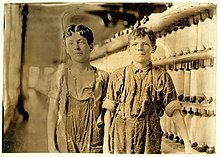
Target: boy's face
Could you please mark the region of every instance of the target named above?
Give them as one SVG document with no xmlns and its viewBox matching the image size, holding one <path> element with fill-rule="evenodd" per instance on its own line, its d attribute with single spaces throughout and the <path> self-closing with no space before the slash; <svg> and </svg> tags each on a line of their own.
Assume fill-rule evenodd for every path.
<svg viewBox="0 0 220 157">
<path fill-rule="evenodd" d="M 70 55 L 71 59 L 77 62 L 79 62 L 81 63 L 89 61 L 90 55 L 91 50 L 92 52 L 92 47 L 87 43 L 87 39 L 82 36 L 78 33 L 73 33 L 72 31 L 72 35 L 66 38 L 66 49 L 68 54 Z"/>
<path fill-rule="evenodd" d="M 131 39 L 130 41 L 129 48 L 129 52 L 132 57 L 133 61 L 133 62 L 142 63 L 144 64 L 151 61 L 151 53 L 154 51 L 148 36 L 147 35 L 144 37 L 136 37 Z"/>
</svg>

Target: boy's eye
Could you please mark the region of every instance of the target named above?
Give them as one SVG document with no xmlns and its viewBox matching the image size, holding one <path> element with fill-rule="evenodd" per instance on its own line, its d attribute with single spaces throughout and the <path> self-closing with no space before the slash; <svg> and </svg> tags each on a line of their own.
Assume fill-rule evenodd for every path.
<svg viewBox="0 0 220 157">
<path fill-rule="evenodd" d="M 85 41 L 79 41 L 80 44 L 85 44 Z"/>
<path fill-rule="evenodd" d="M 138 43 L 133 43 L 132 46 L 136 46 L 137 44 Z"/>
</svg>

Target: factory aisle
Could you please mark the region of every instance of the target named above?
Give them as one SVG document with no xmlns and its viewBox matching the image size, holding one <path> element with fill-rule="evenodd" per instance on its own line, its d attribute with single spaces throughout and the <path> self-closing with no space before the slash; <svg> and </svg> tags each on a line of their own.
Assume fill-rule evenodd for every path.
<svg viewBox="0 0 220 157">
<path fill-rule="evenodd" d="M 5 146 L 3 149 L 4 152 L 22 153 L 47 152 L 47 132 L 46 128 L 47 122 L 46 123 L 47 117 L 48 105 L 44 103 L 47 102 L 47 97 L 39 93 L 34 90 L 30 90 L 28 91 L 29 97 L 29 99 L 25 101 L 25 108 L 29 113 L 29 120 L 24 122 L 21 115 L 17 120 L 17 124 L 14 126 L 14 130 L 12 126 L 9 129 L 10 134 L 7 135 L 4 140 L 5 142 Z"/>
<path fill-rule="evenodd" d="M 9 129 L 10 134 L 7 134 L 7 138 L 6 136 L 4 140 L 4 145 L 3 152 L 8 153 L 46 153 L 48 152 L 47 147 L 47 134 L 46 125 L 48 106 L 46 102 L 47 102 L 47 97 L 33 90 L 29 90 L 29 100 L 26 101 L 25 107 L 26 109 L 29 113 L 29 119 L 27 122 L 23 121 L 21 116 L 17 119 L 17 123 L 16 125 L 9 128 L 10 130 Z M 184 146 L 179 143 L 176 143 L 173 141 L 163 138 L 162 147 L 162 152 L 165 154 L 180 154 L 184 153 Z M 195 153 L 199 153 L 197 152 L 195 151 Z"/>
</svg>

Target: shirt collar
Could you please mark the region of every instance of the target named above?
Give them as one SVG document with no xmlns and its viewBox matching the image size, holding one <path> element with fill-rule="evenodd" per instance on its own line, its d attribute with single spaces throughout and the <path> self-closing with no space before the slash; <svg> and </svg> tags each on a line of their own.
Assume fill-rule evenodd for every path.
<svg viewBox="0 0 220 157">
<path fill-rule="evenodd" d="M 142 72 L 147 73 L 152 67 L 152 62 L 151 62 L 144 68 L 140 69 L 136 67 L 133 63 L 133 61 L 130 66 L 135 75 L 137 72 Z"/>
</svg>

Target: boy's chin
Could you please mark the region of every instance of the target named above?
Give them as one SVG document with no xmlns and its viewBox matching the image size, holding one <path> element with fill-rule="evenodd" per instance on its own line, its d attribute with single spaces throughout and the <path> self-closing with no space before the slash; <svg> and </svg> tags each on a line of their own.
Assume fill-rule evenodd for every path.
<svg viewBox="0 0 220 157">
<path fill-rule="evenodd" d="M 142 64 L 150 63 L 152 61 L 148 60 L 136 60 L 137 63 Z"/>
</svg>

